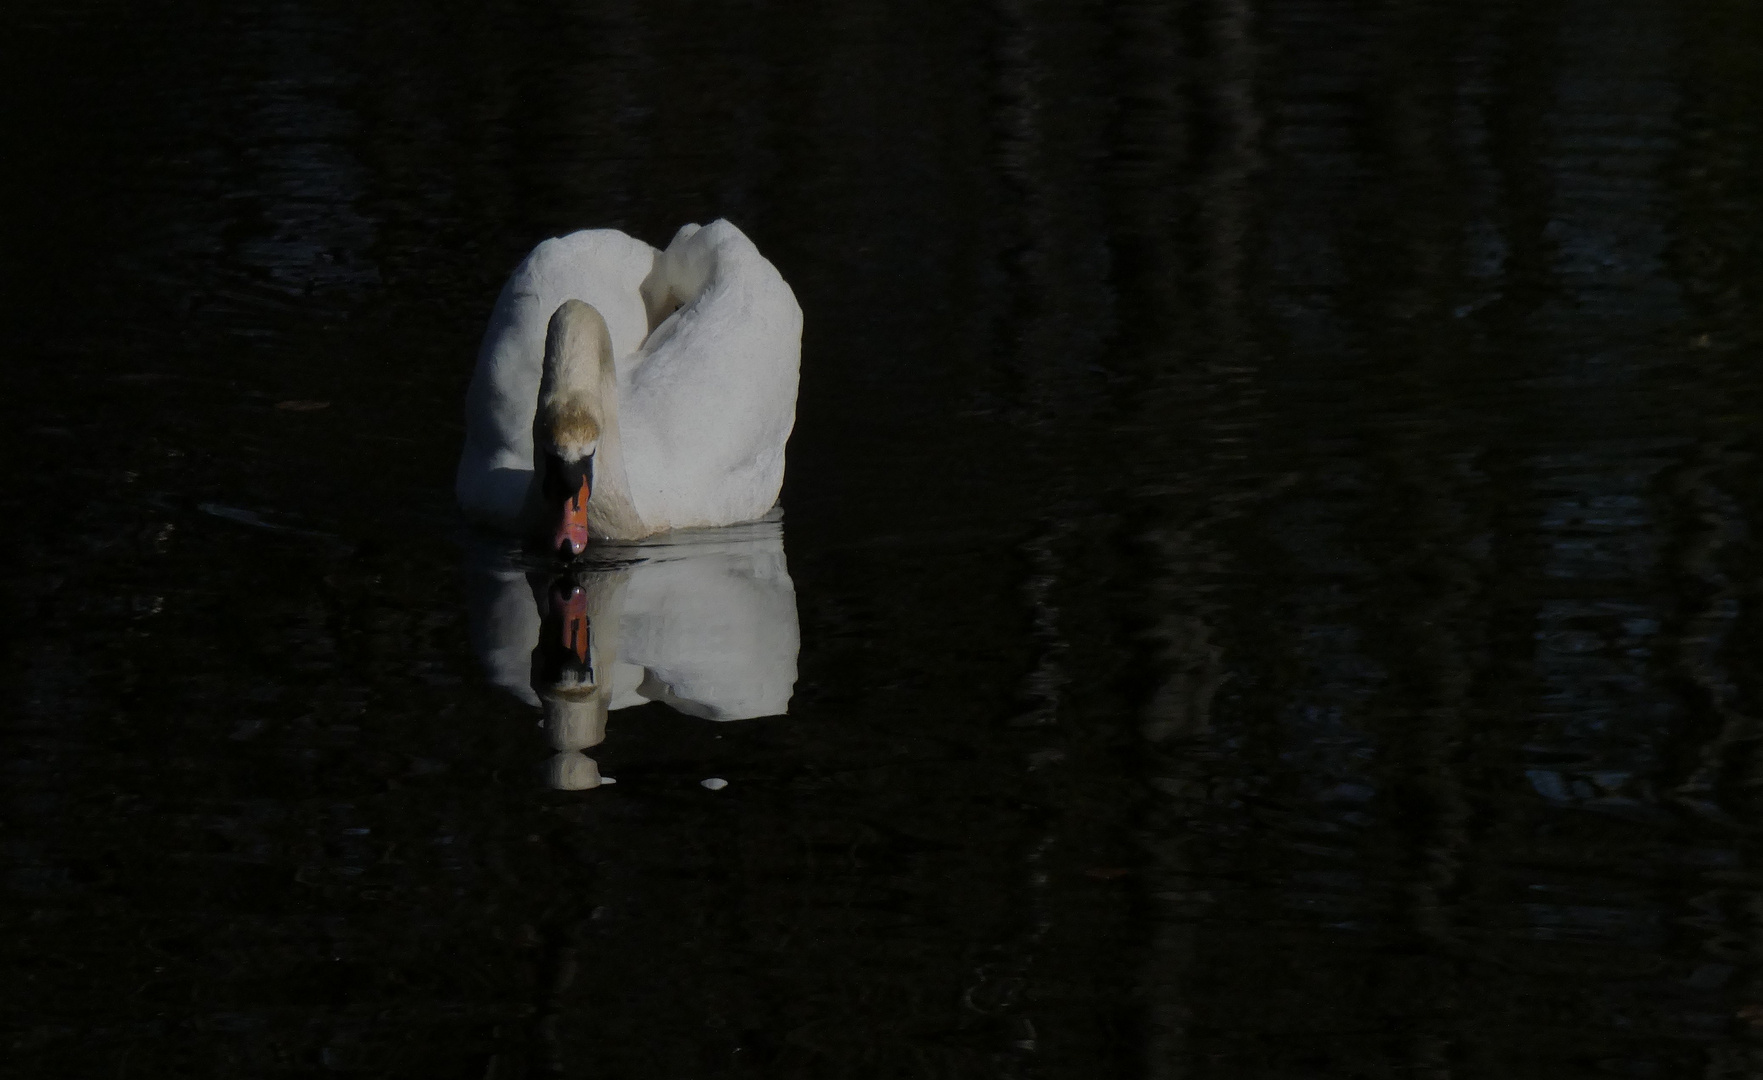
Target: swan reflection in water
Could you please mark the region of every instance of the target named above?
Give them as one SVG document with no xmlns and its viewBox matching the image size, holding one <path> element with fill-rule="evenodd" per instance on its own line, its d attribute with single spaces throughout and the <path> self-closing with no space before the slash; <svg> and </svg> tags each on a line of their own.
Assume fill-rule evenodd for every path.
<svg viewBox="0 0 1763 1080">
<path fill-rule="evenodd" d="M 799 635 L 794 588 L 785 561 L 781 523 L 775 511 L 767 520 L 719 529 L 672 533 L 646 541 L 596 544 L 564 573 L 507 548 L 478 548 L 468 561 L 471 644 L 494 684 L 543 711 L 543 724 L 557 753 L 549 765 L 549 781 L 555 788 L 578 791 L 608 782 L 585 751 L 603 741 L 609 712 L 657 700 L 690 716 L 725 721 L 786 713 L 795 682 Z"/>
</svg>

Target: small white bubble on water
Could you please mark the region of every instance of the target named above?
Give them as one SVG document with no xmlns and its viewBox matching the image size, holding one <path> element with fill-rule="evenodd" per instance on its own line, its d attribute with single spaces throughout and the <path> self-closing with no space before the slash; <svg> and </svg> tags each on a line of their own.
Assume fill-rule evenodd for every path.
<svg viewBox="0 0 1763 1080">
<path fill-rule="evenodd" d="M 701 781 L 701 786 L 712 791 L 720 790 L 726 787 L 729 783 L 724 779 L 716 777 L 712 777 Z"/>
</svg>

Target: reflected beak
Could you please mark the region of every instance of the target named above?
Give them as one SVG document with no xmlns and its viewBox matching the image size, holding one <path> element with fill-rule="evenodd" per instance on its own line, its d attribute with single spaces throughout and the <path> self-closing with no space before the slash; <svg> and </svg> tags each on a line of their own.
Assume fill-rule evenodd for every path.
<svg viewBox="0 0 1763 1080">
<path fill-rule="evenodd" d="M 559 617 L 559 644 L 564 652 L 574 655 L 578 663 L 586 664 L 589 658 L 591 625 L 589 617 L 586 593 L 581 587 L 572 585 L 567 592 L 560 589 L 554 594 L 553 603 Z"/>
<path fill-rule="evenodd" d="M 565 558 L 573 558 L 580 555 L 585 549 L 589 538 L 588 507 L 590 496 L 589 480 L 584 476 L 577 492 L 565 501 L 552 544 L 552 549 Z"/>
</svg>

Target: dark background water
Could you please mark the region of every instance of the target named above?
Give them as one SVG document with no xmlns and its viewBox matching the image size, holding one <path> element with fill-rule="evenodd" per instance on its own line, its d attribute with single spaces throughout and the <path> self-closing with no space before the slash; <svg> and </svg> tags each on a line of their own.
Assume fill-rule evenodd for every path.
<svg viewBox="0 0 1763 1080">
<path fill-rule="evenodd" d="M 1399 4 L 1312 0 L 646 4 L 49 3 L 12 10 L 0 49 L 5 165 L 0 171 L 0 440 L 4 440 L 3 1071 L 15 1076 L 1198 1077 L 1749 1076 L 1763 1070 L 1763 623 L 1760 618 L 1763 9 L 1742 0 L 1525 0 Z M 801 400 L 783 505 L 803 643 L 790 715 L 717 726 L 652 705 L 617 713 L 597 757 L 618 787 L 550 792 L 533 711 L 486 685 L 470 652 L 451 472 L 475 344 L 502 277 L 538 238 L 594 224 L 658 241 L 714 215 L 736 220 L 792 282 L 806 315 Z"/>
</svg>

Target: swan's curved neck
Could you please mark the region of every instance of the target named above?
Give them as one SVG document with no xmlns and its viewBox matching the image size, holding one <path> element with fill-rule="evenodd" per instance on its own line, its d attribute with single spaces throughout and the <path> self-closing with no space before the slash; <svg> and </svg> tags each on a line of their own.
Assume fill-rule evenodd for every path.
<svg viewBox="0 0 1763 1080">
<path fill-rule="evenodd" d="M 562 303 L 548 322 L 535 431 L 539 443 L 569 462 L 594 454 L 606 428 L 616 426 L 617 402 L 616 377 L 609 334 L 601 314 L 592 306 L 576 299 Z"/>
<path fill-rule="evenodd" d="M 535 449 L 540 453 L 553 453 L 567 464 L 593 457 L 593 480 L 589 511 L 589 528 L 597 535 L 622 535 L 638 519 L 628 493 L 620 438 L 618 381 L 610 337 L 603 317 L 592 305 L 574 299 L 562 303 L 549 321 L 535 424 Z"/>
</svg>

